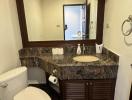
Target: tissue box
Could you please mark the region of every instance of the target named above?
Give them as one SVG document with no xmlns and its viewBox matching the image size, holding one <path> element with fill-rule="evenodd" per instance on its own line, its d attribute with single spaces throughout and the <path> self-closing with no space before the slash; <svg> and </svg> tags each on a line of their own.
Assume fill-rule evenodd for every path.
<svg viewBox="0 0 132 100">
<path fill-rule="evenodd" d="M 63 55 L 64 53 L 63 48 L 52 48 L 52 54 L 55 55 Z"/>
</svg>

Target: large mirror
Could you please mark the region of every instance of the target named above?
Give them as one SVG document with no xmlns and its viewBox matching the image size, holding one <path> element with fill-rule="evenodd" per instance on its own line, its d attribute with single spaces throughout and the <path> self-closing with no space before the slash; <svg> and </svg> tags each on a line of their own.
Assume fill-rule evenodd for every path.
<svg viewBox="0 0 132 100">
<path fill-rule="evenodd" d="M 104 4 L 104 0 L 16 0 L 18 11 L 20 25 L 22 37 L 23 39 L 23 44 L 26 43 L 32 43 L 39 42 L 43 41 L 43 43 L 49 41 L 63 41 L 86 40 L 99 40 L 100 37 L 102 37 L 102 33 L 99 33 L 102 31 L 103 23 Z M 97 31 L 101 30 L 100 31 L 100 32 Z M 98 35 L 100 34 L 101 36 Z"/>
<path fill-rule="evenodd" d="M 28 35 L 29 41 L 45 41 L 64 40 L 73 40 L 96 39 L 97 13 L 97 6 L 98 0 L 91 0 L 90 2 L 86 2 L 86 0 L 23 0 L 27 26 Z M 86 22 L 89 22 L 89 19 L 90 21 L 86 27 Z M 87 10 L 86 8 L 87 4 L 89 6 Z M 86 17 L 86 12 L 88 16 Z M 88 28 L 89 25 L 90 24 L 90 28 L 89 26 Z M 88 31 L 85 30 L 88 29 Z"/>
</svg>

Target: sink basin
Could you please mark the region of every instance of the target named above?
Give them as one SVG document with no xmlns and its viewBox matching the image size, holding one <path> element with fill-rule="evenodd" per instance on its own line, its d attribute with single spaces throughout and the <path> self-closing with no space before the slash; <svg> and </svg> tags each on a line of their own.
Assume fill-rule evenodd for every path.
<svg viewBox="0 0 132 100">
<path fill-rule="evenodd" d="M 75 61 L 82 62 L 89 62 L 98 61 L 100 59 L 98 57 L 86 55 L 81 55 L 83 56 L 79 56 L 73 57 L 74 62 Z"/>
</svg>

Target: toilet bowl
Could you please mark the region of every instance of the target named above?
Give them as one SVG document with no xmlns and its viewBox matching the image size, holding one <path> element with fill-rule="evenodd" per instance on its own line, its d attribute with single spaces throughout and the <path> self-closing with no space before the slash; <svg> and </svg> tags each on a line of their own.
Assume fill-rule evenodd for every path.
<svg viewBox="0 0 132 100">
<path fill-rule="evenodd" d="M 0 91 L 3 91 L 2 97 L 3 99 L 1 100 L 31 100 L 29 99 L 34 100 L 51 100 L 50 96 L 47 93 L 40 89 L 33 87 L 27 87 L 28 83 L 27 85 L 27 68 L 23 66 L 24 67 L 19 67 L 9 71 L 5 73 L 0 75 Z"/>
<path fill-rule="evenodd" d="M 27 88 L 23 90 L 16 95 L 14 96 L 14 100 L 51 100 L 47 93 L 37 88 L 33 87 L 27 87 Z"/>
</svg>

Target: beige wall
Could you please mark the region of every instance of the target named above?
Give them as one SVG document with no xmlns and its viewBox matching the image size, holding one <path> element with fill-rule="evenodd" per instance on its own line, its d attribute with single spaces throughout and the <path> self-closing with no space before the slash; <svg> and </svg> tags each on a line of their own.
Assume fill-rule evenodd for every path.
<svg viewBox="0 0 132 100">
<path fill-rule="evenodd" d="M 125 45 L 123 36 L 121 30 L 121 26 L 124 20 L 131 14 L 132 14 L 132 0 L 106 0 L 105 14 L 104 31 L 104 35 L 103 40 L 104 46 L 118 54 L 122 57 L 126 56 L 126 58 L 123 64 L 121 62 L 120 65 L 118 75 L 117 85 L 116 87 L 115 100 L 128 100 L 129 96 L 130 88 L 132 80 L 132 69 L 130 67 L 130 63 L 128 66 L 127 63 L 128 59 L 132 58 L 132 46 L 129 46 Z M 132 42 L 132 34 L 129 38 L 129 42 Z"/>
<path fill-rule="evenodd" d="M 24 0 L 24 4 L 26 19 L 27 24 L 28 28 L 27 26 L 29 40 L 32 41 L 37 41 L 41 40 L 39 41 L 43 40 L 43 35 L 44 31 L 43 26 L 44 28 L 43 23 L 43 10 L 42 12 L 43 6 L 42 1 L 44 0 Z"/>
<path fill-rule="evenodd" d="M 10 69 L 15 68 L 15 67 L 20 65 L 19 59 L 18 56 L 18 51 L 21 47 L 22 48 L 20 33 L 18 21 L 16 8 L 15 1 L 16 0 L 0 0 L 0 73 L 2 73 Z"/>
</svg>

